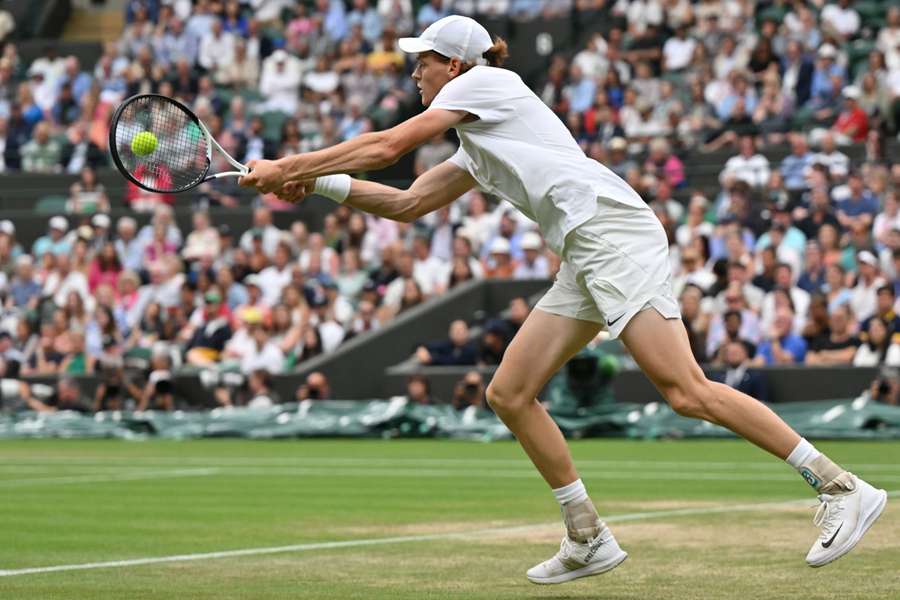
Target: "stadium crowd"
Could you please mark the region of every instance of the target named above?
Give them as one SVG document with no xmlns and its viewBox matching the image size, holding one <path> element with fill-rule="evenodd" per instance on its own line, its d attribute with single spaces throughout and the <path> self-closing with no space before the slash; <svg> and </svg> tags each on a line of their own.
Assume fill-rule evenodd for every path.
<svg viewBox="0 0 900 600">
<path fill-rule="evenodd" d="M 900 281 L 900 171 L 887 150 L 900 125 L 900 7 L 848 0 L 773 1 L 723 0 L 317 0 L 136 0 L 129 3 L 121 39 L 106 43 L 95 66 L 49 48 L 29 65 L 20 60 L 15 42 L 6 39 L 0 58 L 0 171 L 77 174 L 63 215 L 50 218 L 46 235 L 27 248 L 17 242 L 14 222 L 0 221 L 0 286 L 4 299 L 0 346 L 6 375 L 79 374 L 111 369 L 115 393 L 142 406 L 172 407 L 166 375 L 176 369 L 200 370 L 223 404 L 235 402 L 225 376 L 233 370 L 263 389 L 268 377 L 336 348 L 347 339 L 381 327 L 396 315 L 468 280 L 486 277 L 549 278 L 560 265 L 527 218 L 476 190 L 415 224 L 391 223 L 338 206 L 316 233 L 297 220 L 284 231 L 275 227 L 272 212 L 292 208 L 273 197 L 257 198 L 252 228 L 238 237 L 215 221 L 215 207 L 239 204 L 234 180 L 204 184 L 196 194 L 211 211 L 196 210 L 190 230 L 181 231 L 173 219 L 174 198 L 129 187 L 125 198 L 109 198 L 95 172 L 107 165 L 107 126 L 114 107 L 128 95 L 150 91 L 178 98 L 193 108 L 228 152 L 243 162 L 322 148 L 375 129 L 386 128 L 420 109 L 406 58 L 395 42 L 450 13 L 532 20 L 602 15 L 602 29 L 588 34 L 583 48 L 561 48 L 534 88 L 586 152 L 627 180 L 649 202 L 669 234 L 674 282 L 697 359 L 738 368 L 753 364 L 900 364 L 900 318 L 895 311 Z M 449 342 L 423 340 L 414 357 L 423 364 L 496 364 L 516 328 L 498 319 L 484 323 L 477 347 L 461 322 L 452 324 Z M 450 136 L 433 140 L 416 151 L 413 176 L 441 163 L 456 150 Z M 728 155 L 713 189 L 692 182 L 705 156 L 719 157 Z M 115 367 L 133 359 L 146 361 L 147 385 L 118 382 Z M 109 207 L 123 204 L 153 217 L 143 228 L 130 215 L 112 221 Z M 787 144 L 791 151 L 781 160 L 766 158 Z M 516 319 L 528 304 L 510 309 Z"/>
</svg>

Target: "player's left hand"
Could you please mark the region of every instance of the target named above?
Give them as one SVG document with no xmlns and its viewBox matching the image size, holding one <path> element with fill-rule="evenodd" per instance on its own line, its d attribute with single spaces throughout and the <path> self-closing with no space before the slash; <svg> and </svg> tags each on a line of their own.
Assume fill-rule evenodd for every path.
<svg viewBox="0 0 900 600">
<path fill-rule="evenodd" d="M 291 203 L 296 204 L 303 200 L 308 195 L 314 192 L 315 184 L 315 179 L 303 181 L 291 181 L 284 184 L 280 189 L 276 191 L 276 196 L 280 199 Z"/>
<path fill-rule="evenodd" d="M 248 174 L 240 178 L 238 184 L 244 187 L 252 187 L 263 194 L 276 192 L 282 188 L 285 184 L 285 175 L 279 161 L 265 160 L 252 160 L 246 165 L 252 170 Z"/>
</svg>

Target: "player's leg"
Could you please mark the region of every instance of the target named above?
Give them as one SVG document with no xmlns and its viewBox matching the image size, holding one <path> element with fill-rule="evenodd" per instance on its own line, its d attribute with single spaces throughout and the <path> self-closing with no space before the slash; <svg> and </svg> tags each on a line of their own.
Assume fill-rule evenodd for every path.
<svg viewBox="0 0 900 600">
<path fill-rule="evenodd" d="M 575 470 L 567 445 L 558 427 L 535 397 L 556 371 L 596 335 L 600 327 L 598 323 L 550 313 L 538 307 L 533 310 L 508 348 L 487 390 L 487 399 L 493 409 L 513 433 L 553 491 L 562 508 L 567 534 L 557 555 L 529 570 L 527 575 L 534 583 L 558 583 L 607 571 L 618 565 L 627 557 L 599 516 Z M 553 290 L 545 298 L 558 296 L 564 273 Z"/>
<path fill-rule="evenodd" d="M 709 381 L 694 360 L 683 324 L 679 319 L 667 319 L 654 309 L 642 310 L 630 320 L 621 334 L 621 339 L 635 360 L 676 412 L 685 416 L 703 419 L 723 426 L 791 464 L 819 493 L 823 503 L 816 517 L 816 524 L 823 530 L 807 556 L 807 562 L 812 566 L 821 566 L 838 558 L 853 548 L 883 510 L 886 500 L 886 493 L 873 487 L 837 465 L 802 438 L 769 408 L 749 396 L 722 384 Z"/>
<path fill-rule="evenodd" d="M 576 481 L 578 477 L 565 441 L 558 427 L 536 397 L 553 374 L 558 370 L 596 335 L 600 327 L 598 323 L 561 316 L 535 308 L 528 317 L 504 354 L 503 358 L 486 391 L 487 400 L 499 418 L 508 426 L 549 486 L 555 490 Z"/>
</svg>

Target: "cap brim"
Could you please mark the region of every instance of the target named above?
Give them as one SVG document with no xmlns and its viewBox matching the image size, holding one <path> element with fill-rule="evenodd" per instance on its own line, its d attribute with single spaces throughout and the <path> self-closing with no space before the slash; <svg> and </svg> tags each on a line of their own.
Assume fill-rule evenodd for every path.
<svg viewBox="0 0 900 600">
<path fill-rule="evenodd" d="M 403 52 L 410 53 L 418 53 L 434 50 L 434 45 L 432 42 L 415 37 L 407 37 L 405 38 L 400 38 L 397 43 L 399 47 Z"/>
</svg>

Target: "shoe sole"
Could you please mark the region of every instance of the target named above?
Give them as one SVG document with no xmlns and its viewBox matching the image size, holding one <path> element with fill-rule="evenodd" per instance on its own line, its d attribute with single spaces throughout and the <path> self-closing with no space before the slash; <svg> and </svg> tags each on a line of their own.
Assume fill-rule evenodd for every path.
<svg viewBox="0 0 900 600">
<path fill-rule="evenodd" d="M 545 578 L 534 578 L 528 575 L 528 579 L 533 583 L 543 585 L 564 583 L 579 578 L 602 574 L 613 569 L 622 563 L 629 555 L 623 551 L 611 559 L 601 563 L 593 563 L 579 569 L 573 570 L 556 576 Z"/>
<path fill-rule="evenodd" d="M 817 568 L 824 566 L 840 558 L 853 549 L 863 536 L 880 516 L 885 508 L 887 499 L 887 493 L 883 490 L 877 490 L 878 494 L 878 501 L 859 523 L 861 523 L 846 542 L 825 560 L 815 563 L 808 563 L 810 567 Z"/>
</svg>

